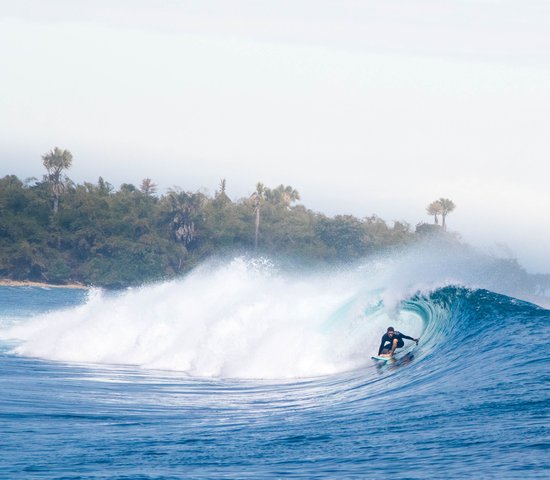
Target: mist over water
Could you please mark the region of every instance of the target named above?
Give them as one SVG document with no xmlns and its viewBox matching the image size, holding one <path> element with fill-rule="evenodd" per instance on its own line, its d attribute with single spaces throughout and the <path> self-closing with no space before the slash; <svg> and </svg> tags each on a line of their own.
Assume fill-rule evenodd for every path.
<svg viewBox="0 0 550 480">
<path fill-rule="evenodd" d="M 182 279 L 132 289 L 114 294 L 92 289 L 83 305 L 40 315 L 1 331 L 0 337 L 17 341 L 14 352 L 19 355 L 79 363 L 136 365 L 147 369 L 174 370 L 198 377 L 262 378 L 298 378 L 332 374 L 361 368 L 377 350 L 379 339 L 389 324 L 413 337 L 420 337 L 426 327 L 426 319 L 402 303 L 418 293 L 427 293 L 448 285 L 481 288 L 516 296 L 520 289 L 513 277 L 502 271 L 500 263 L 466 248 L 451 248 L 433 242 L 390 257 L 370 260 L 346 269 L 327 269 L 319 271 L 300 271 L 277 268 L 271 260 L 240 257 L 224 261 L 208 262 Z"/>
</svg>

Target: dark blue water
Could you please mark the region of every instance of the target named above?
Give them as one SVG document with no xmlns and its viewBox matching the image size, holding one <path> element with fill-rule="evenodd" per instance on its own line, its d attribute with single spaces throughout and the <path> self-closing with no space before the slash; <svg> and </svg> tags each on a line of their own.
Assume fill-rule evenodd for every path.
<svg viewBox="0 0 550 480">
<path fill-rule="evenodd" d="M 13 326 L 32 324 L 40 313 L 61 311 L 61 321 L 77 315 L 79 306 L 107 299 L 91 300 L 80 290 L 0 287 L 0 388 L 0 479 L 54 479 L 305 478 L 390 478 L 405 479 L 450 478 L 541 479 L 550 477 L 549 395 L 550 311 L 523 301 L 484 290 L 445 286 L 429 293 L 412 294 L 398 305 L 401 311 L 422 319 L 421 345 L 409 348 L 404 360 L 384 367 L 376 366 L 369 358 L 373 352 L 367 350 L 352 370 L 302 379 L 255 379 L 194 376 L 187 372 L 158 370 L 130 365 L 53 360 L 46 358 L 66 349 L 58 332 L 50 337 L 51 316 L 40 334 L 47 343 L 60 342 L 57 349 L 39 350 L 38 359 L 16 348 L 31 340 L 28 331 L 13 339 Z M 82 323 L 62 327 L 67 330 L 85 328 Z M 364 315 L 366 322 L 376 313 L 366 309 Z M 79 348 L 86 349 L 86 333 Z"/>
</svg>

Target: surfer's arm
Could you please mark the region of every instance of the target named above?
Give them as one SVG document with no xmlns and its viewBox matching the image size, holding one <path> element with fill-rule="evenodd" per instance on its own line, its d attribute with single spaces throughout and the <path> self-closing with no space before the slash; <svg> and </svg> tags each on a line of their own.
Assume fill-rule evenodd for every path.
<svg viewBox="0 0 550 480">
<path fill-rule="evenodd" d="M 383 335 L 379 349 L 378 354 L 379 355 L 381 354 L 384 347 L 385 339 Z"/>
<path fill-rule="evenodd" d="M 419 339 L 417 338 L 415 338 L 402 334 L 401 333 L 402 337 L 402 338 L 411 340 L 415 342 L 417 345 L 419 341 Z"/>
</svg>

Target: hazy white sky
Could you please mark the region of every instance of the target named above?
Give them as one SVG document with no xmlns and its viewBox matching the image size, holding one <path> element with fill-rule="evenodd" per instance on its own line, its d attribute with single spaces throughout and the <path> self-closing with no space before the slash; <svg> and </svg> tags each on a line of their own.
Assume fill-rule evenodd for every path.
<svg viewBox="0 0 550 480">
<path fill-rule="evenodd" d="M 69 175 L 75 182 L 94 181 L 101 175 L 116 186 L 124 182 L 139 184 L 144 177 L 151 177 L 163 190 L 175 184 L 189 191 L 204 188 L 213 193 L 222 177 L 227 179 L 228 194 L 235 199 L 251 194 L 258 180 L 272 187 L 284 182 L 299 190 L 306 207 L 330 214 L 349 213 L 362 217 L 376 213 L 386 220 L 431 221 L 424 211 L 427 204 L 442 196 L 453 199 L 458 209 L 448 217 L 449 226 L 477 245 L 506 244 L 530 271 L 550 272 L 550 187 L 550 1 L 462 0 L 295 0 L 291 1 L 77 0 L 0 0 L 0 175 L 15 174 L 21 178 L 43 175 L 40 156 L 54 146 L 70 149 L 75 158 Z"/>
</svg>

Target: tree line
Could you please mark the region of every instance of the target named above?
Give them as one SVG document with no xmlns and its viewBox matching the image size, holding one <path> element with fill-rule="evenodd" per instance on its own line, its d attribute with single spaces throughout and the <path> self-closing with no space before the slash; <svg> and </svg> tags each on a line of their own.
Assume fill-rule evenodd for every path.
<svg viewBox="0 0 550 480">
<path fill-rule="evenodd" d="M 41 180 L 33 179 L 24 182 L 12 174 L 0 179 L 0 277 L 56 283 L 76 282 L 114 288 L 170 278 L 186 272 L 210 256 L 240 253 L 264 254 L 298 260 L 304 264 L 335 264 L 357 260 L 370 254 L 393 250 L 411 242 L 437 225 L 420 225 L 414 232 L 408 223 L 397 221 L 391 226 L 376 215 L 360 219 L 350 215 L 338 215 L 331 217 L 312 211 L 297 203 L 300 198 L 299 192 L 290 186 L 281 185 L 271 188 L 259 183 L 250 197 L 232 201 L 226 193 L 226 181 L 222 179 L 213 197 L 175 187 L 160 195 L 154 182 L 146 177 L 139 186 L 124 182 L 118 189 L 101 177 L 94 183 L 75 184 L 65 175 L 74 160 L 70 152 L 56 147 L 41 158 L 47 173 Z M 443 219 L 455 207 L 437 212 Z"/>
</svg>

